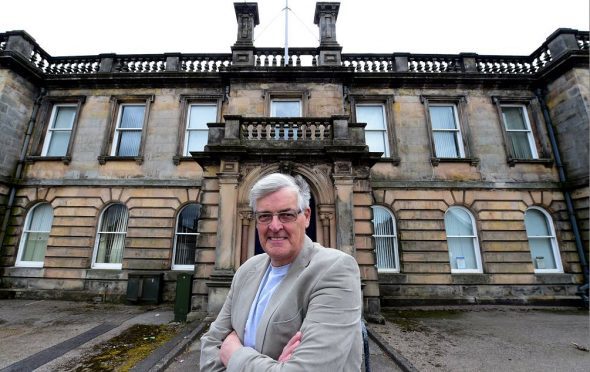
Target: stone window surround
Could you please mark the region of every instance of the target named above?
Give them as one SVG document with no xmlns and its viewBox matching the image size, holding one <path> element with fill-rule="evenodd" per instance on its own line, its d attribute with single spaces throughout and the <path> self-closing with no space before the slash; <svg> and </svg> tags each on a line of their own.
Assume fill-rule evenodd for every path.
<svg viewBox="0 0 590 372">
<path fill-rule="evenodd" d="M 348 94 L 347 98 L 350 104 L 351 122 L 355 123 L 357 122 L 356 113 L 356 104 L 380 104 L 384 105 L 387 134 L 389 145 L 390 154 L 389 157 L 384 157 L 379 160 L 382 162 L 390 162 L 397 166 L 401 162 L 398 153 L 397 138 L 392 107 L 395 101 L 393 95 L 385 95 L 375 94 L 371 95 L 359 94 Z"/>
<path fill-rule="evenodd" d="M 462 163 L 463 162 L 470 163 L 471 166 L 477 166 L 479 163 L 479 159 L 473 156 L 471 138 L 468 118 L 465 107 L 467 103 L 467 98 L 463 95 L 452 96 L 432 95 L 421 95 L 420 100 L 424 107 L 426 119 L 427 129 L 429 137 L 429 143 L 431 151 L 431 164 L 436 167 L 442 162 Z M 457 111 L 458 123 L 457 122 L 463 144 L 464 158 L 445 158 L 437 157 L 435 152 L 434 139 L 432 128 L 432 123 L 430 113 L 430 104 L 445 104 L 454 105 Z"/>
<path fill-rule="evenodd" d="M 492 96 L 492 101 L 496 107 L 498 117 L 498 121 L 501 128 L 502 138 L 507 156 L 507 163 L 512 167 L 519 163 L 538 163 L 543 164 L 547 167 L 551 167 L 553 163 L 549 146 L 543 135 L 545 132 L 542 126 L 544 122 L 542 118 L 540 105 L 536 97 L 530 96 L 517 97 L 501 96 Z M 535 145 L 537 146 L 538 159 L 519 159 L 514 157 L 510 148 L 508 136 L 506 132 L 505 125 L 502 113 L 502 105 L 516 105 L 523 105 L 528 116 Z"/>
<path fill-rule="evenodd" d="M 224 98 L 224 94 L 211 94 L 189 95 L 182 94 L 179 99 L 181 104 L 179 121 L 178 126 L 178 133 L 176 153 L 173 158 L 173 162 L 175 165 L 179 165 L 181 161 L 192 160 L 192 156 L 183 156 L 184 148 L 184 144 L 186 133 L 186 128 L 188 116 L 188 111 L 191 104 L 204 103 L 213 103 L 217 105 L 217 116 L 216 121 L 220 123 L 222 119 L 221 115 L 222 105 Z"/>
<path fill-rule="evenodd" d="M 35 132 L 32 139 L 29 155 L 26 159 L 27 162 L 44 161 L 61 161 L 66 165 L 70 163 L 73 144 L 76 133 L 82 106 L 85 102 L 87 96 L 48 96 L 43 98 L 41 109 L 37 118 L 42 124 Z M 42 150 L 54 108 L 62 104 L 76 105 L 76 111 L 65 156 L 41 156 Z"/>
<path fill-rule="evenodd" d="M 105 164 L 108 161 L 123 161 L 134 160 L 138 164 L 142 164 L 148 126 L 151 103 L 154 101 L 155 96 L 153 95 L 125 95 L 111 96 L 110 101 L 110 114 L 103 139 L 100 156 L 98 156 L 98 160 L 101 165 Z M 137 156 L 111 156 L 110 153 L 114 138 L 118 118 L 118 114 L 122 104 L 145 104 L 145 112 L 143 120 L 141 139 L 139 150 Z"/>
<path fill-rule="evenodd" d="M 301 117 L 309 117 L 309 106 L 308 101 L 310 97 L 310 92 L 306 89 L 301 89 L 297 90 L 263 90 L 264 108 L 264 117 L 271 117 L 271 106 L 272 100 L 277 99 L 296 99 L 300 100 L 301 104 Z"/>
</svg>

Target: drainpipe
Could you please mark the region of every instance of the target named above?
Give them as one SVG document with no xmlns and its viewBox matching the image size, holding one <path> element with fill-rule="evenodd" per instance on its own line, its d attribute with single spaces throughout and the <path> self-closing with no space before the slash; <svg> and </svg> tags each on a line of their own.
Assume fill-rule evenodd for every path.
<svg viewBox="0 0 590 372">
<path fill-rule="evenodd" d="M 567 181 L 563 164 L 561 160 L 559 149 L 549 111 L 543 96 L 541 89 L 537 89 L 535 93 L 541 105 L 543 114 L 555 159 L 560 181 L 566 202 L 567 211 L 574 235 L 578 254 L 583 273 L 583 285 L 579 286 L 579 294 L 588 308 L 589 273 L 587 260 L 578 226 L 571 195 L 566 185 Z"/>
<path fill-rule="evenodd" d="M 45 88 L 41 88 L 40 92 L 35 100 L 30 118 L 28 124 L 26 133 L 14 176 L 12 185 L 11 185 L 8 202 L 6 208 L 5 213 L 0 231 L 0 246 L 3 246 L 4 241 L 12 208 L 14 204 L 15 197 L 17 189 L 16 184 L 22 175 L 27 151 L 36 119 L 37 114 L 43 97 L 46 93 Z"/>
</svg>

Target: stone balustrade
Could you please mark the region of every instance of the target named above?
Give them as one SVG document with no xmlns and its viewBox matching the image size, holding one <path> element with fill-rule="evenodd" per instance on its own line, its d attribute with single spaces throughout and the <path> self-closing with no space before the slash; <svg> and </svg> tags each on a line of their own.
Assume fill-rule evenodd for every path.
<svg viewBox="0 0 590 372">
<path fill-rule="evenodd" d="M 320 142 L 332 140 L 331 121 L 327 118 L 243 118 L 240 125 L 240 138 L 245 141 L 279 141 L 302 142 Z"/>
<path fill-rule="evenodd" d="M 541 71 L 567 52 L 589 51 L 589 32 L 569 29 L 558 29 L 546 42 L 529 56 L 494 56 L 463 53 L 456 55 L 397 53 L 389 54 L 369 54 L 365 53 L 341 54 L 341 62 L 333 67 L 339 67 L 355 73 L 417 73 L 450 74 L 464 73 L 488 75 L 532 75 Z M 218 73 L 230 70 L 234 67 L 231 53 L 211 54 L 190 54 L 128 55 L 104 54 L 93 56 L 52 57 L 41 48 L 30 35 L 23 31 L 11 31 L 6 33 L 0 33 L 0 57 L 6 55 L 12 56 L 19 55 L 30 62 L 39 72 L 49 75 L 80 75 L 100 73 L 162 73 L 173 72 L 198 73 Z M 261 48 L 251 47 L 251 67 L 255 69 L 272 67 L 311 69 L 319 67 L 320 48 L 290 48 L 288 65 L 284 65 L 284 48 Z"/>
</svg>

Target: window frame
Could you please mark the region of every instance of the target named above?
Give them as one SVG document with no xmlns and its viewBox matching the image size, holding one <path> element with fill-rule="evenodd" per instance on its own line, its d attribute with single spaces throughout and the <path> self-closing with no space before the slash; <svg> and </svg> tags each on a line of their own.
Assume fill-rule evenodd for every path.
<svg viewBox="0 0 590 372">
<path fill-rule="evenodd" d="M 542 208 L 535 206 L 531 206 L 525 211 L 524 216 L 525 231 L 527 236 L 527 241 L 529 245 L 529 251 L 531 255 L 531 259 L 533 266 L 535 274 L 556 273 L 564 273 L 559 247 L 555 230 L 552 218 L 546 210 Z M 531 237 L 528 232 L 526 228 L 526 213 L 530 210 L 535 210 L 541 213 L 544 217 L 547 229 L 553 234 L 549 236 L 535 236 L 535 238 L 539 238 L 548 239 L 551 245 L 551 250 L 555 263 L 556 269 L 540 269 L 536 268 L 535 262 L 533 256 L 532 248 L 530 242 Z"/>
<path fill-rule="evenodd" d="M 198 214 L 197 221 L 199 221 L 202 208 L 201 204 L 194 202 L 196 203 L 188 203 L 182 206 L 179 211 L 176 218 L 172 257 L 171 268 L 172 270 L 185 271 L 193 271 L 195 267 L 195 264 L 190 265 L 184 264 L 175 264 L 176 260 L 178 239 L 178 235 L 194 235 L 198 243 L 199 232 L 195 233 L 178 233 L 178 224 L 183 211 L 188 207 L 192 205 L 196 205 L 199 209 Z M 196 245 L 195 247 L 195 259 L 196 257 Z M 198 222 L 197 223 L 197 230 L 198 228 Z"/>
<path fill-rule="evenodd" d="M 395 101 L 393 95 L 376 95 L 354 94 L 348 94 L 346 97 L 350 104 L 350 108 L 351 122 L 356 123 L 358 122 L 357 115 L 357 106 L 362 105 L 380 104 L 384 108 L 384 112 L 386 143 L 388 147 L 389 155 L 387 156 L 383 155 L 379 160 L 381 162 L 389 162 L 397 166 L 401 162 L 398 154 L 397 137 L 395 127 L 394 117 L 392 108 Z M 363 127 L 363 133 L 365 130 Z"/>
<path fill-rule="evenodd" d="M 373 217 L 371 221 L 373 232 L 372 236 L 373 238 L 375 253 L 375 266 L 377 269 L 378 273 L 400 273 L 399 245 L 396 220 L 394 214 L 386 207 L 376 204 L 378 205 L 372 205 L 371 208 Z M 378 254 L 377 250 L 378 250 L 377 238 L 393 238 L 393 244 L 392 251 L 395 268 L 380 268 L 378 265 Z M 375 209 L 379 209 L 385 211 L 391 219 L 393 227 L 393 235 L 379 235 L 375 234 Z"/>
<path fill-rule="evenodd" d="M 121 270 L 124 258 L 124 254 L 126 246 L 126 239 L 128 230 L 129 222 L 129 210 L 125 204 L 119 202 L 115 202 L 107 205 L 102 211 L 98 222 L 96 236 L 93 251 L 92 261 L 91 268 L 94 269 Z M 101 234 L 119 234 L 124 235 L 123 242 L 121 257 L 121 263 L 106 263 L 96 262 L 98 255 Z M 125 222 L 125 232 L 106 232 L 101 231 L 105 215 L 108 210 L 112 207 L 117 205 L 122 205 L 126 210 L 127 215 L 127 219 Z"/>
<path fill-rule="evenodd" d="M 542 118 L 540 106 L 537 97 L 506 97 L 492 96 L 492 101 L 496 107 L 499 122 L 503 141 L 509 166 L 514 166 L 518 163 L 540 163 L 550 168 L 553 164 L 553 161 L 547 140 L 547 134 L 543 127 L 544 119 Z M 517 106 L 521 107 L 521 112 L 529 131 L 528 141 L 533 158 L 517 158 L 513 152 L 502 108 L 505 107 L 515 107 Z M 537 157 L 534 157 L 535 152 Z"/>
<path fill-rule="evenodd" d="M 468 117 L 466 113 L 467 98 L 463 95 L 455 96 L 439 96 L 421 95 L 420 99 L 424 107 L 426 120 L 426 124 L 429 138 L 429 144 L 431 152 L 431 165 L 438 166 L 441 162 L 458 163 L 466 162 L 473 166 L 479 165 L 479 158 L 475 157 L 472 150 L 472 143 Z M 460 153 L 460 157 L 453 158 L 437 156 L 434 136 L 434 132 L 430 107 L 440 107 L 442 106 L 452 106 L 454 111 L 455 125 L 458 133 L 455 136 L 455 142 L 459 145 Z"/>
<path fill-rule="evenodd" d="M 299 114 L 296 116 L 289 116 L 292 117 L 303 117 L 302 113 L 303 111 L 302 107 L 303 105 L 301 99 L 297 98 L 272 98 L 270 102 L 270 117 L 280 118 L 284 116 L 276 116 L 275 112 L 276 110 L 275 109 L 278 103 L 283 102 L 297 102 L 299 105 Z"/>
<path fill-rule="evenodd" d="M 193 160 L 190 154 L 185 155 L 187 126 L 188 126 L 189 114 L 190 106 L 196 104 L 216 104 L 217 106 L 216 122 L 220 123 L 222 119 L 221 114 L 223 101 L 225 99 L 223 94 L 204 94 L 200 95 L 180 95 L 180 115 L 178 125 L 178 133 L 176 153 L 173 157 L 173 162 L 175 165 L 179 165 L 181 161 Z"/>
<path fill-rule="evenodd" d="M 15 267 L 21 267 L 42 268 L 44 265 L 44 261 L 26 261 L 22 259 L 26 246 L 28 239 L 30 233 L 47 233 L 47 237 L 49 241 L 49 239 L 52 227 L 54 217 L 54 213 L 53 206 L 48 202 L 43 201 L 35 204 L 29 210 L 26 216 L 24 225 L 23 226 L 23 230 L 20 236 L 20 240 L 16 259 L 15 263 Z M 35 212 L 41 205 L 46 205 L 50 207 L 51 211 L 51 225 L 48 231 L 35 230 L 31 230 L 30 227 Z M 45 252 L 44 257 L 45 259 L 48 245 L 48 241 L 45 247 Z"/>
<path fill-rule="evenodd" d="M 111 96 L 110 103 L 110 114 L 104 137 L 100 155 L 98 157 L 98 162 L 102 165 L 109 161 L 123 161 L 134 160 L 138 164 L 142 164 L 144 159 L 144 151 L 148 128 L 151 104 L 154 100 L 154 95 L 132 95 L 128 96 Z M 121 109 L 127 105 L 145 105 L 143 121 L 142 120 L 141 136 L 138 154 L 134 156 L 121 156 L 115 155 L 117 146 L 118 136 L 117 130 L 119 126 L 123 110 Z"/>
<path fill-rule="evenodd" d="M 42 101 L 37 120 L 42 123 L 38 130 L 35 130 L 32 137 L 31 146 L 29 150 L 29 155 L 26 159 L 27 162 L 46 161 L 61 161 L 67 165 L 71 162 L 73 146 L 75 139 L 82 107 L 86 100 L 86 96 L 47 96 Z M 47 135 L 55 116 L 55 108 L 61 106 L 68 106 L 76 108 L 65 155 L 61 156 L 46 156 L 44 149 L 49 146 L 47 139 Z"/>
<path fill-rule="evenodd" d="M 445 213 L 444 217 L 445 237 L 447 244 L 447 248 L 449 256 L 449 261 L 451 272 L 451 274 L 483 274 L 483 265 L 481 252 L 481 248 L 479 242 L 477 226 L 474 215 L 472 214 L 470 210 L 462 206 L 450 206 Z M 459 238 L 472 239 L 472 244 L 476 267 L 477 268 L 455 269 L 453 268 L 452 259 L 451 246 L 449 238 Z M 473 235 L 448 235 L 447 230 L 447 213 L 453 209 L 459 209 L 467 213 L 470 218 Z"/>
<path fill-rule="evenodd" d="M 272 117 L 272 101 L 292 101 L 296 100 L 300 101 L 300 117 L 305 117 L 309 116 L 308 110 L 309 103 L 308 103 L 310 94 L 308 90 L 304 89 L 300 90 L 263 90 L 264 106 L 264 117 Z"/>
</svg>

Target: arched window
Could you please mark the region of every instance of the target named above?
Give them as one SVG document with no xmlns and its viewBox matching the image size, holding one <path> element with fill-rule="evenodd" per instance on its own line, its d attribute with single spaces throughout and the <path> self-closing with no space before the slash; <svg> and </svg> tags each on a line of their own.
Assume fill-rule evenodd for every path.
<svg viewBox="0 0 590 372">
<path fill-rule="evenodd" d="M 194 270 L 195 256 L 198 233 L 197 231 L 201 208 L 200 204 L 194 203 L 185 206 L 178 215 L 176 226 L 172 270 Z"/>
<path fill-rule="evenodd" d="M 535 272 L 563 272 L 563 270 L 556 238 L 551 218 L 546 211 L 536 207 L 531 207 L 525 213 L 525 226 Z"/>
<path fill-rule="evenodd" d="M 479 273 L 483 272 L 475 222 L 470 212 L 466 208 L 454 206 L 449 208 L 445 214 L 445 227 L 452 273 Z"/>
<path fill-rule="evenodd" d="M 126 206 L 119 204 L 113 204 L 106 208 L 103 213 L 99 225 L 99 229 L 97 235 L 92 268 L 117 269 L 121 269 L 122 265 L 123 252 L 124 248 L 127 229 L 128 213 Z"/>
<path fill-rule="evenodd" d="M 53 219 L 53 209 L 49 203 L 40 203 L 33 207 L 29 212 L 26 219 L 24 228 L 20 242 L 18 255 L 15 266 L 34 267 L 43 267 L 46 250 Z"/>
<path fill-rule="evenodd" d="M 381 206 L 372 206 L 373 214 L 373 227 L 377 265 L 378 271 L 385 272 L 399 272 L 399 260 L 397 238 L 395 220 L 393 214 L 387 209 Z"/>
</svg>

